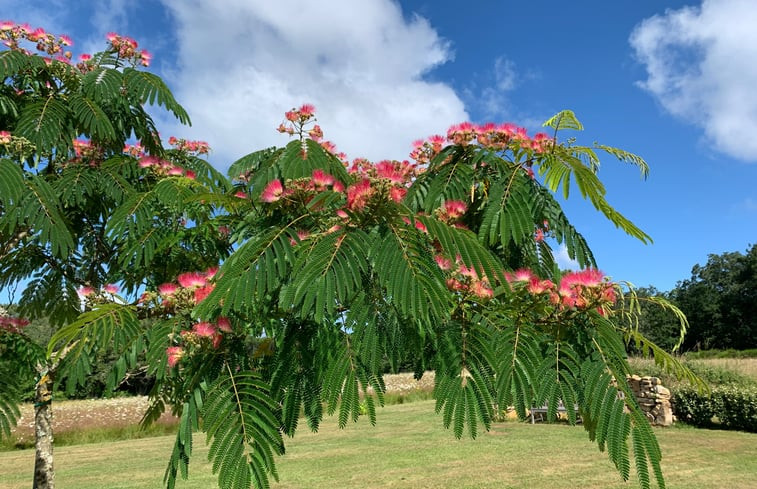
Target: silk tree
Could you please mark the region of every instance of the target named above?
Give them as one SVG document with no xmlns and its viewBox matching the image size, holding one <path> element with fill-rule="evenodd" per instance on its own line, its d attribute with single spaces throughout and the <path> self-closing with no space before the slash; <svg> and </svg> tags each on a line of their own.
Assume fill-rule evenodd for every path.
<svg viewBox="0 0 757 489">
<path fill-rule="evenodd" d="M 229 174 L 238 189 L 234 196 L 209 190 L 201 198 L 224 208 L 235 249 L 217 271 L 186 270 L 171 281 L 146 292 L 137 304 L 99 304 L 57 335 L 62 345 L 105 341 L 104 327 L 145 346 L 149 369 L 158 378 L 145 423 L 171 408 L 181 421 L 164 480 L 172 488 L 180 475 L 187 478 L 195 433 L 203 430 L 210 445 L 208 456 L 222 488 L 268 487 L 270 477 L 278 478 L 274 458 L 285 451 L 284 435 L 295 436 L 301 412 L 310 428 L 317 430 L 325 414 L 335 414 L 341 428 L 365 412 L 373 423 L 383 399 L 382 362 L 415 357 L 419 376 L 430 364 L 436 371 L 436 410 L 456 437 L 488 429 L 500 408 L 512 405 L 523 419 L 531 406 L 548 404 L 550 417 L 564 403 L 571 424 L 580 415 L 588 435 L 610 458 L 624 479 L 629 478 L 632 459 L 642 488 L 651 486 L 650 472 L 662 488 L 661 451 L 645 417 L 628 389 L 625 343 L 631 341 L 670 370 L 697 383 L 697 379 L 676 360 L 638 332 L 638 302 L 630 285 L 612 281 L 599 271 L 588 243 L 569 221 L 554 194 L 561 191 L 567 198 L 571 185 L 620 230 L 648 244 L 652 238 L 610 206 L 597 173 L 601 152 L 648 171 L 644 159 L 608 145 L 580 146 L 560 139 L 563 131 L 584 129 L 573 113 L 565 110 L 544 123 L 549 133 L 532 135 L 512 124 L 456 125 L 444 136 L 433 136 L 418 143 L 410 161 L 344 161 L 314 122 L 314 107 L 306 105 L 286 113 L 279 130 L 295 137 L 286 147 L 257 150 L 231 165 Z M 562 243 L 583 270 L 565 273 L 555 264 L 552 247 Z M 147 331 L 136 329 L 138 317 L 148 315 L 156 320 Z M 657 302 L 677 315 L 684 330 L 686 320 L 670 303 Z M 127 236 L 124 247 L 141 240 L 139 233 Z"/>
<path fill-rule="evenodd" d="M 74 64 L 70 38 L 7 22 L 0 27 L 0 36 L 7 48 L 0 53 L 0 205 L 0 288 L 22 287 L 16 310 L 23 318 L 45 318 L 57 328 L 63 328 L 91 306 L 107 299 L 123 302 L 142 287 L 159 283 L 176 267 L 217 262 L 229 248 L 212 223 L 214 209 L 199 202 L 182 201 L 198 188 L 223 188 L 227 181 L 199 157 L 208 147 L 180 140 L 173 149 L 164 149 L 148 107 L 169 112 L 182 123 L 189 123 L 189 117 L 159 77 L 145 70 L 152 56 L 130 38 L 110 34 L 105 51 L 92 55 L 85 54 Z M 97 347 L 125 348 L 117 334 L 108 346 L 86 341 L 60 346 L 53 339 L 46 353 L 34 359 L 38 372 L 35 401 L 36 451 L 34 487 L 53 488 L 51 403 L 60 368 L 66 367 L 69 389 L 84 381 Z M 132 195 L 150 193 L 157 201 L 150 216 L 139 214 L 133 207 Z M 123 248 L 122 241 L 130 234 L 150 227 L 155 230 L 139 247 Z M 112 218 L 135 212 L 134 220 L 114 235 L 109 227 Z M 1 424 L 9 425 L 14 419 L 13 409 L 0 410 Z M 16 385 L 3 386 L 4 400 L 12 400 Z M 67 366 L 67 353 L 73 351 L 75 362 Z M 121 361 L 116 368 L 121 375 L 128 364 Z M 151 259 L 145 259 L 145 250 L 151 250 Z"/>
</svg>

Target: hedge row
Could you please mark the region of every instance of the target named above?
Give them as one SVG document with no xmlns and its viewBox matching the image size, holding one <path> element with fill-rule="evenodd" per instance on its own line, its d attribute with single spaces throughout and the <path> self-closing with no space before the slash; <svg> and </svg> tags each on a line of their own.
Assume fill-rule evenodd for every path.
<svg viewBox="0 0 757 489">
<path fill-rule="evenodd" d="M 699 427 L 716 427 L 734 430 L 740 430 L 757 433 L 757 387 L 746 388 L 742 386 L 722 386 L 720 387 L 713 387 L 710 395 L 698 393 L 696 389 L 685 387 L 681 387 L 675 390 L 672 398 L 673 410 L 678 420 Z"/>
</svg>

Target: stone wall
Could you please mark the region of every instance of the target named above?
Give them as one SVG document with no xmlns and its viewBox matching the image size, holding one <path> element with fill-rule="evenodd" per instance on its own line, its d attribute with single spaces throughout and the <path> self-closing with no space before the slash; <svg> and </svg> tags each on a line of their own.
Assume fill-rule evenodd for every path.
<svg viewBox="0 0 757 489">
<path fill-rule="evenodd" d="M 669 390 L 660 384 L 660 379 L 656 377 L 634 375 L 627 378 L 628 383 L 636 399 L 642 410 L 653 425 L 660 426 L 670 426 L 673 422 L 673 417 L 670 399 L 671 395 Z"/>
</svg>

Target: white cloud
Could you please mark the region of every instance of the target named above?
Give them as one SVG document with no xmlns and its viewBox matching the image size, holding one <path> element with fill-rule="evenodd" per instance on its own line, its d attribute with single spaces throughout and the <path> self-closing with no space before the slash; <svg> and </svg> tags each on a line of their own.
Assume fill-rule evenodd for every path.
<svg viewBox="0 0 757 489">
<path fill-rule="evenodd" d="M 37 5 L 27 0 L 0 0 L 0 12 L 2 12 L 2 20 L 7 20 L 19 23 L 29 23 L 33 28 L 42 27 L 47 31 L 56 34 L 71 34 L 65 31 L 65 24 L 60 13 L 70 8 L 67 3 L 62 0 L 50 0 L 44 5 Z"/>
<path fill-rule="evenodd" d="M 505 117 L 511 112 L 510 108 L 511 104 L 508 98 L 508 93 L 514 89 L 518 81 L 516 74 L 516 66 L 514 62 L 501 55 L 495 59 L 492 71 L 493 82 L 483 88 L 480 93 L 474 96 L 474 101 L 481 106 L 483 116 L 486 118 L 500 118 Z"/>
<path fill-rule="evenodd" d="M 361 156 L 373 159 L 406 158 L 413 140 L 444 131 L 449 125 L 468 119 L 464 104 L 449 85 L 424 80 L 424 74 L 452 58 L 450 47 L 422 17 L 405 18 L 397 4 L 388 0 L 352 0 L 278 2 L 241 0 L 163 0 L 176 22 L 178 70 L 169 75 L 169 83 L 178 99 L 190 113 L 194 126 L 179 135 L 208 140 L 215 149 L 214 162 L 223 167 L 244 154 L 274 144 L 281 145 L 288 141 L 273 129 L 282 121 L 283 112 L 306 102 L 314 104 L 326 139 L 332 141 L 351 158 Z"/>
<path fill-rule="evenodd" d="M 579 270 L 581 269 L 580 265 L 577 260 L 571 259 L 568 253 L 567 246 L 564 244 L 560 244 L 558 249 L 554 254 L 555 260 L 561 270 Z"/>
<path fill-rule="evenodd" d="M 739 207 L 744 210 L 750 212 L 757 212 L 757 200 L 751 197 L 748 197 L 741 202 Z"/>
<path fill-rule="evenodd" d="M 757 161 L 757 65 L 757 11 L 754 0 L 704 0 L 700 7 L 685 7 L 646 19 L 635 28 L 629 39 L 638 59 L 646 66 L 648 78 L 638 84 L 654 95 L 662 106 L 670 113 L 702 128 L 707 139 L 719 150 L 736 158 L 748 161 Z"/>
</svg>

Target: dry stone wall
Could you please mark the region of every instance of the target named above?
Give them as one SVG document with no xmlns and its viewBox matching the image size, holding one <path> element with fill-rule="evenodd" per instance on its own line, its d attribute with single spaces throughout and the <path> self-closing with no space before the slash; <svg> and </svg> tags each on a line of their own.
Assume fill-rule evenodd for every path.
<svg viewBox="0 0 757 489">
<path fill-rule="evenodd" d="M 670 400 L 671 395 L 669 390 L 660 384 L 660 379 L 656 377 L 632 375 L 628 377 L 628 383 L 635 397 L 643 412 L 645 413 L 651 424 L 658 426 L 670 426 L 674 422 Z"/>
</svg>

